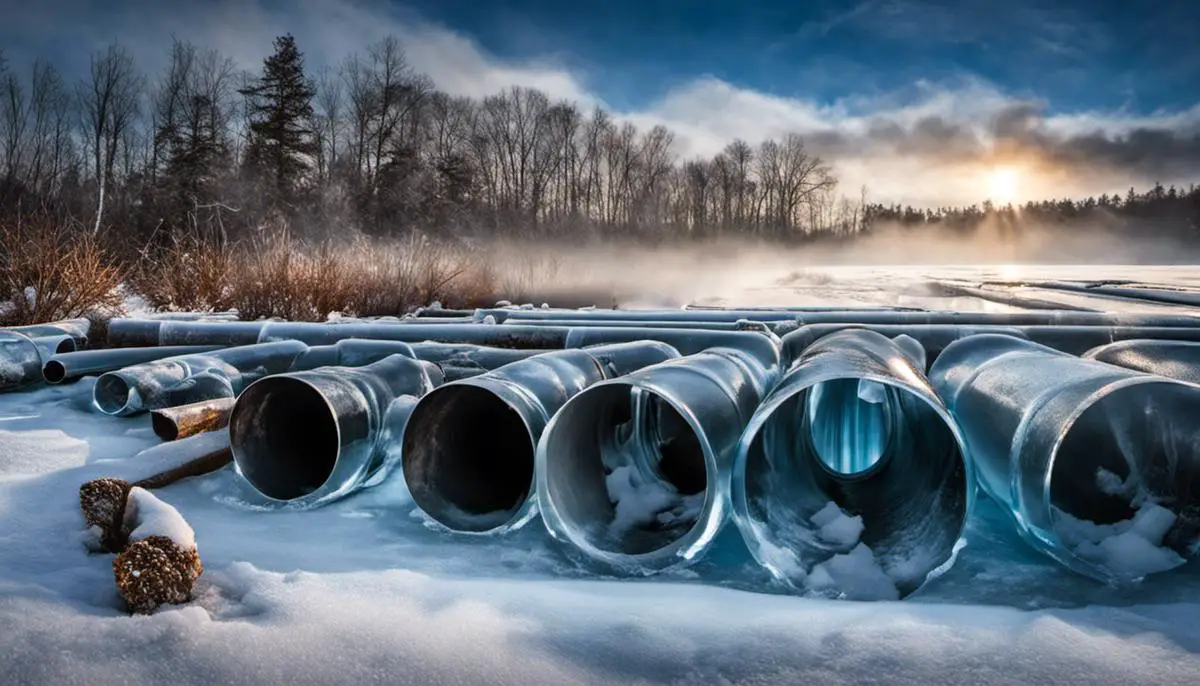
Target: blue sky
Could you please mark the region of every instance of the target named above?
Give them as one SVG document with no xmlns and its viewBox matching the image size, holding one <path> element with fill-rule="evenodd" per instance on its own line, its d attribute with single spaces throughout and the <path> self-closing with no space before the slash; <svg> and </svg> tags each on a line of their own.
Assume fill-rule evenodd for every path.
<svg viewBox="0 0 1200 686">
<path fill-rule="evenodd" d="M 819 0 L 811 2 L 776 0 L 510 0 L 502 3 L 477 0 L 409 0 L 410 7 L 469 34 L 497 56 L 512 58 L 555 53 L 587 75 L 588 84 L 608 101 L 626 107 L 643 106 L 672 84 L 706 74 L 764 92 L 829 100 L 852 94 L 899 91 L 919 79 L 944 80 L 970 73 L 1013 91 L 1046 97 L 1060 110 L 1123 107 L 1136 111 L 1192 106 L 1200 93 L 1200 1 L 1188 0 L 1142 2 L 1091 0 Z"/>
<path fill-rule="evenodd" d="M 735 137 L 754 143 L 791 132 L 802 134 L 812 149 L 831 162 L 850 195 L 866 184 L 875 198 L 927 205 L 974 202 L 987 192 L 989 176 L 1002 167 L 1020 172 L 1022 198 L 1124 191 L 1132 185 L 1200 182 L 1200 0 L 1133 2 L 1014 0 L 814 0 L 809 2 L 685 0 L 110 0 L 0 0 L 0 46 L 15 66 L 37 57 L 51 59 L 72 78 L 85 73 L 89 54 L 117 40 L 129 48 L 150 80 L 162 71 L 172 35 L 221 51 L 249 70 L 259 69 L 275 35 L 292 32 L 311 66 L 333 65 L 389 34 L 399 37 L 413 67 L 453 94 L 481 97 L 514 85 L 534 87 L 587 107 L 599 104 L 641 128 L 662 123 L 674 131 L 679 158 L 713 155 Z"/>
</svg>

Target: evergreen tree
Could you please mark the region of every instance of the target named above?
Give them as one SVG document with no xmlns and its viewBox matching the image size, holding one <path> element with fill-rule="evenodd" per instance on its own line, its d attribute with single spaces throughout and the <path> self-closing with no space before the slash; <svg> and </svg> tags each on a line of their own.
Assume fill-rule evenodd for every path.
<svg viewBox="0 0 1200 686">
<path fill-rule="evenodd" d="M 314 130 L 312 101 L 315 91 L 303 70 L 303 55 L 297 49 L 294 38 L 289 34 L 275 39 L 275 52 L 265 60 L 262 76 L 249 86 L 238 91 L 248 99 L 250 138 L 246 160 L 247 168 L 260 180 L 273 182 L 278 200 L 293 204 L 312 168 L 318 149 Z"/>
</svg>

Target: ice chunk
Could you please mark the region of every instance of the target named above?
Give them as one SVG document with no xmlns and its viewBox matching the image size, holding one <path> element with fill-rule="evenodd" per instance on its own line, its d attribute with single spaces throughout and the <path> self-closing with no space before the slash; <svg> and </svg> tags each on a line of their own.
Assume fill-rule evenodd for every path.
<svg viewBox="0 0 1200 686">
<path fill-rule="evenodd" d="M 875 404 L 880 404 L 884 402 L 886 398 L 886 390 L 883 384 L 866 379 L 862 379 L 859 381 L 857 394 L 859 399 L 865 402 Z"/>
<path fill-rule="evenodd" d="M 857 544 L 864 527 L 862 516 L 849 516 L 835 503 L 830 501 L 825 507 L 810 517 L 810 521 L 817 527 L 820 538 L 826 542 L 840 547 L 849 548 Z"/>
<path fill-rule="evenodd" d="M 1178 517 L 1173 511 L 1156 504 L 1147 504 L 1140 508 L 1132 519 L 1104 525 L 1076 518 L 1060 510 L 1056 510 L 1055 532 L 1076 555 L 1119 576 L 1134 579 L 1171 569 L 1184 564 L 1186 560 L 1173 550 L 1162 546 L 1162 541 Z"/>
</svg>

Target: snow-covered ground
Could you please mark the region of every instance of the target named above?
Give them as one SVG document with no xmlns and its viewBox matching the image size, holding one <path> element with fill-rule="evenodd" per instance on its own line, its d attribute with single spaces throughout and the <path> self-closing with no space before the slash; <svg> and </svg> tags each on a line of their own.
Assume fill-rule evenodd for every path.
<svg viewBox="0 0 1200 686">
<path fill-rule="evenodd" d="M 1193 683 L 1200 679 L 1200 579 L 1194 564 L 1153 577 L 1140 588 L 1118 592 L 1068 572 L 1022 544 L 994 504 L 981 496 L 956 566 L 920 593 L 902 602 L 841 602 L 785 595 L 750 561 L 732 526 L 700 566 L 649 580 L 604 579 L 584 570 L 546 535 L 538 522 L 504 538 L 456 537 L 425 527 L 396 479 L 320 510 L 294 513 L 256 511 L 245 503 L 229 470 L 177 483 L 155 493 L 179 509 L 193 529 L 205 568 L 193 603 L 131 618 L 123 611 L 113 583 L 111 556 L 86 552 L 77 487 L 93 477 L 141 477 L 146 466 L 130 456 L 158 443 L 145 416 L 118 420 L 89 410 L 91 379 L 76 384 L 0 395 L 0 684 L 263 683 L 303 684 L 369 682 L 431 684 L 706 683 Z M 709 295 L 701 299 L 724 304 L 899 304 L 970 309 L 1004 309 L 993 302 L 939 298 L 919 269 L 801 270 L 794 280 Z M 1135 278 L 1186 285 L 1193 270 L 1141 268 L 1116 275 L 1109 269 L 1083 277 Z M 979 270 L 940 270 L 961 278 L 979 278 Z M 1113 309 L 1149 309 L 1106 299 Z M 1049 267 L 1039 277 L 1069 278 Z"/>
</svg>

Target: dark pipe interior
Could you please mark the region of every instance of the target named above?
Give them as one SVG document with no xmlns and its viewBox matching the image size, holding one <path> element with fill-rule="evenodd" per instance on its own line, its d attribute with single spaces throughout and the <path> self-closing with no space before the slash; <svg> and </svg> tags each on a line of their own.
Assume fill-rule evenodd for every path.
<svg viewBox="0 0 1200 686">
<path fill-rule="evenodd" d="M 1071 425 L 1059 446 L 1051 472 L 1050 497 L 1052 508 L 1078 519 L 1097 524 L 1112 524 L 1132 518 L 1136 512 L 1135 498 L 1147 498 L 1173 511 L 1178 516 L 1163 542 L 1183 554 L 1200 534 L 1200 433 L 1194 421 L 1200 414 L 1200 392 L 1174 383 L 1145 383 L 1118 389 L 1094 403 Z M 1126 488 L 1114 488 L 1117 481 L 1126 483 Z M 1101 469 L 1112 476 L 1098 476 Z"/>
<path fill-rule="evenodd" d="M 963 458 L 952 430 L 926 401 L 907 390 L 884 384 L 882 414 L 843 411 L 860 402 L 856 378 L 815 393 L 813 386 L 799 391 L 780 404 L 754 435 L 747 454 L 745 484 L 749 516 L 759 522 L 770 544 L 794 552 L 805 569 L 852 548 L 860 541 L 870 547 L 882 569 L 891 576 L 901 597 L 920 587 L 927 573 L 949 557 L 959 536 L 966 511 L 967 481 Z M 863 530 L 857 541 L 827 539 L 812 517 L 833 502 L 847 516 L 861 516 Z M 812 408 L 813 401 L 833 403 L 830 409 Z M 851 438 L 863 430 L 870 438 Z M 824 424 L 813 427 L 814 419 Z"/>
<path fill-rule="evenodd" d="M 428 394 L 418 403 L 405 427 L 402 450 L 404 476 L 416 504 L 433 518 L 451 528 L 462 531 L 487 531 L 502 525 L 517 514 L 529 495 L 533 479 L 535 444 L 525 421 L 520 414 L 502 399 L 486 389 L 469 385 L 443 386 Z"/>
<path fill-rule="evenodd" d="M 294 499 L 315 491 L 325 483 L 332 474 L 339 452 L 339 432 L 336 419 L 324 397 L 314 388 L 301 380 L 285 377 L 273 377 L 249 386 L 238 400 L 230 421 L 230 438 L 234 457 L 243 475 L 262 494 L 278 500 Z"/>
<path fill-rule="evenodd" d="M 116 374 L 104 374 L 98 378 L 94 393 L 95 401 L 102 411 L 108 414 L 112 414 L 121 410 L 127 403 L 129 399 L 130 389 L 125 380 Z"/>
<path fill-rule="evenodd" d="M 151 414 L 151 418 L 152 428 L 156 436 L 165 441 L 172 441 L 178 439 L 178 427 L 174 421 L 159 413 L 156 412 Z"/>
<path fill-rule="evenodd" d="M 66 371 L 64 365 L 60 362 L 56 360 L 49 360 L 43 368 L 43 375 L 46 381 L 53 384 L 62 382 L 66 375 Z"/>
<path fill-rule="evenodd" d="M 664 517 L 685 496 L 693 496 L 692 502 L 701 505 L 708 485 L 708 476 L 701 441 L 683 417 L 667 401 L 652 393 L 620 383 L 591 387 L 580 394 L 558 413 L 553 430 L 545 437 L 548 468 L 546 488 L 562 520 L 597 549 L 634 556 L 662 549 L 683 537 L 698 522 L 699 507 L 681 509 L 683 516 Z M 675 501 L 641 520 L 616 526 L 618 512 L 609 483 L 615 467 L 631 467 L 654 492 L 670 494 L 666 502 Z M 643 405 L 637 413 L 639 397 Z"/>
<path fill-rule="evenodd" d="M 55 354 L 59 354 L 73 352 L 77 351 L 77 345 L 74 339 L 70 338 L 64 338 L 56 345 Z"/>
</svg>

